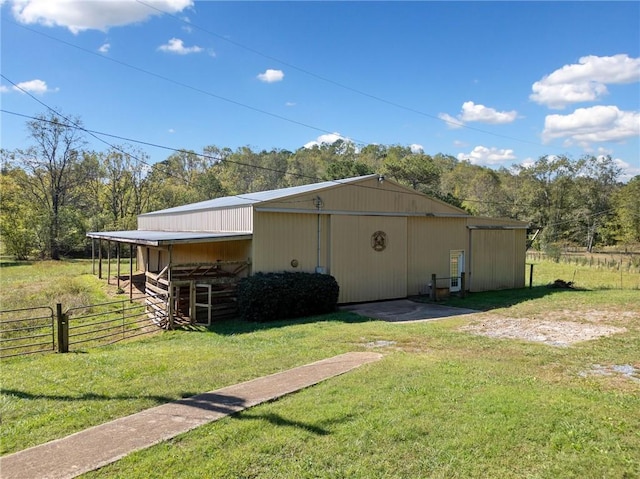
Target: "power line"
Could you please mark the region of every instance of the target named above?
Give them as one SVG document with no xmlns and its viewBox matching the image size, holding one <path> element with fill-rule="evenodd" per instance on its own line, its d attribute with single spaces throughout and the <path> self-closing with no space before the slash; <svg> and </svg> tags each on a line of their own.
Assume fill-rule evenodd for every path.
<svg viewBox="0 0 640 479">
<path fill-rule="evenodd" d="M 435 115 L 424 112 L 415 108 L 404 105 L 361 90 L 331 79 L 295 65 L 291 63 L 265 53 L 224 36 L 201 26 L 185 20 L 171 13 L 161 9 L 142 0 L 136 0 L 136 2 L 158 12 L 168 16 L 179 22 L 203 32 L 247 51 L 295 70 L 309 76 L 333 85 L 351 92 L 400 109 L 442 122 L 457 128 L 464 128 L 473 131 L 527 144 L 544 147 L 541 143 L 501 134 L 475 127 L 470 126 L 464 123 L 447 120 Z"/>
<path fill-rule="evenodd" d="M 284 175 L 289 175 L 316 182 L 322 181 L 335 183 L 337 185 L 349 186 L 367 189 L 377 189 L 369 186 L 350 183 L 344 183 L 338 180 L 324 180 L 321 178 L 276 169 L 253 164 L 249 164 L 233 160 L 224 159 L 203 153 L 196 153 L 189 150 L 179 149 L 159 144 L 135 139 L 89 129 L 79 125 L 75 121 L 68 124 L 61 124 L 61 126 L 80 130 L 92 135 L 100 135 L 129 142 L 180 153 L 194 154 L 203 158 L 218 162 L 220 161 L 246 167 L 277 173 Z M 603 211 L 586 215 L 582 218 L 575 218 L 560 222 L 546 224 L 544 227 L 548 227 L 577 222 L 587 219 L 607 214 L 615 209 L 611 208 Z M 54 123 L 53 121 L 3 109 L 0 109 L 0 112 L 32 120 L 50 123 Z M 515 205 L 509 202 L 496 202 L 466 199 L 458 199 L 464 201 L 486 204 L 513 206 L 518 206 L 522 207 L 527 205 Z M 152 167 L 149 163 L 130 154 L 130 153 L 120 149 L 101 139 L 106 144 L 136 159 L 147 166 Z M 397 193 L 421 197 L 429 196 L 418 191 L 412 192 L 403 191 Z M 35 100 L 53 112 L 64 118 L 54 109 L 39 100 Z M 253 201 L 240 193 L 235 195 L 230 195 L 238 198 Z M 182 180 L 182 178 L 169 174 L 165 172 L 167 176 Z M 13 84 L 14 83 L 1 73 L 0 75 L 6 80 Z M 301 201 L 290 200 L 286 203 L 297 203 Z"/>
<path fill-rule="evenodd" d="M 107 60 L 125 67 L 145 74 L 182 87 L 231 104 L 281 120 L 300 126 L 323 133 L 332 134 L 332 131 L 290 118 L 255 107 L 241 102 L 188 84 L 125 62 L 90 50 L 53 36 L 16 23 L 2 19 L 14 25 L 52 40 L 105 60 Z M 372 143 L 361 139 L 349 138 L 353 141 L 364 144 Z"/>
</svg>

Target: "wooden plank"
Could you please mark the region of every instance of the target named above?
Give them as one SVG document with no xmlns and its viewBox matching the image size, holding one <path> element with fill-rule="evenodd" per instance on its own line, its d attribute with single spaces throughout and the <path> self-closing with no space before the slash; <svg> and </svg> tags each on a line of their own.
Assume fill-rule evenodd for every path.
<svg viewBox="0 0 640 479">
<path fill-rule="evenodd" d="M 155 286 L 151 284 L 147 283 L 145 289 L 145 293 L 148 294 L 155 294 L 166 295 L 168 294 L 168 290 Z M 148 292 L 150 291 L 151 293 Z"/>
</svg>

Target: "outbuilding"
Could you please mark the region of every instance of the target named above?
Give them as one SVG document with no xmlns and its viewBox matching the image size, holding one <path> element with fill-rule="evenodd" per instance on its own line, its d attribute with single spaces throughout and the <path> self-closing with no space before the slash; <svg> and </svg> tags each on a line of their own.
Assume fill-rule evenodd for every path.
<svg viewBox="0 0 640 479">
<path fill-rule="evenodd" d="M 296 271 L 326 273 L 335 277 L 340 287 L 339 303 L 375 301 L 428 293 L 435 288 L 453 292 L 462 290 L 479 291 L 518 288 L 525 286 L 525 263 L 527 224 L 514 220 L 475 217 L 454 206 L 411 189 L 376 174 L 261 192 L 225 197 L 139 215 L 137 231 L 87 233 L 96 240 L 130 244 L 136 247 L 138 264 L 144 267 L 148 293 L 165 294 L 167 306 L 165 310 L 170 318 L 181 312 L 192 319 L 199 316 L 197 309 L 203 307 L 208 322 L 215 316 L 215 296 L 233 285 L 241 277 L 258 272 Z"/>
</svg>

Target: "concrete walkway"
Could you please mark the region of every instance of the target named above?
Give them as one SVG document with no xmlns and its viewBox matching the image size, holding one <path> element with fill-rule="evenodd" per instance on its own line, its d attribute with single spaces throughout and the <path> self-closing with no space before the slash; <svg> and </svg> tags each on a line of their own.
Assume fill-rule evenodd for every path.
<svg viewBox="0 0 640 479">
<path fill-rule="evenodd" d="M 367 363 L 382 359 L 382 354 L 365 352 L 352 352 L 330 358 L 282 372 L 159 406 L 76 433 L 70 436 L 37 446 L 0 458 L 0 476 L 4 479 L 35 479 L 71 478 L 114 462 L 132 452 L 143 449 L 203 425 L 264 402 L 270 401 L 349 371 Z"/>
</svg>

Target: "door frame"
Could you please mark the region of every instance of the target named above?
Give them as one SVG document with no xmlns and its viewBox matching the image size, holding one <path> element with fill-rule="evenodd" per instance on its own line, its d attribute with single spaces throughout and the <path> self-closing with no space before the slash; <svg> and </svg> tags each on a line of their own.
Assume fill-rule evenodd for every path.
<svg viewBox="0 0 640 479">
<path fill-rule="evenodd" d="M 465 270 L 465 250 L 450 250 L 449 259 L 449 288 L 450 292 L 459 292 L 461 289 L 461 275 Z"/>
</svg>

